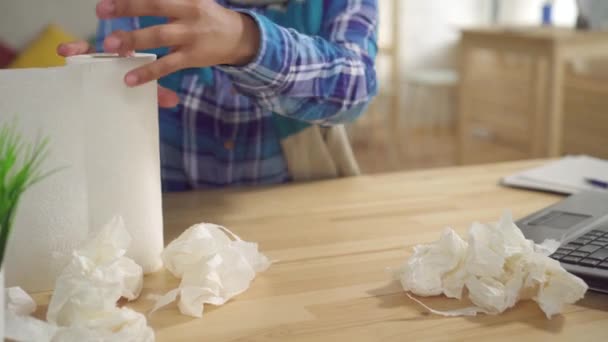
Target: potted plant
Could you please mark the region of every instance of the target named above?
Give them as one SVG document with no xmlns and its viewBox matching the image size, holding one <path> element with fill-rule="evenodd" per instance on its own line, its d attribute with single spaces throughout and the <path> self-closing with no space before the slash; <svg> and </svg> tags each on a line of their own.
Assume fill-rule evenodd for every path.
<svg viewBox="0 0 608 342">
<path fill-rule="evenodd" d="M 0 123 L 0 288 L 1 292 L 0 297 L 0 338 L 4 338 L 4 288 L 3 263 L 9 238 L 21 196 L 32 186 L 50 174 L 41 172 L 41 166 L 47 154 L 48 143 L 47 139 L 39 139 L 34 143 L 25 142 L 17 130 L 17 124 Z"/>
</svg>

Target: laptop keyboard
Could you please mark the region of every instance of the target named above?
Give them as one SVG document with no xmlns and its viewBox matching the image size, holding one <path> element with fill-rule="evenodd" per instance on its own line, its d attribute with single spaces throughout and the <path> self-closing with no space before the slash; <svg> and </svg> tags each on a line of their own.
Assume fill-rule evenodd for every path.
<svg viewBox="0 0 608 342">
<path fill-rule="evenodd" d="M 572 264 L 601 269 L 608 269 L 608 231 L 598 230 L 593 230 L 573 241 L 559 248 L 551 257 L 552 258 L 566 264 Z"/>
</svg>

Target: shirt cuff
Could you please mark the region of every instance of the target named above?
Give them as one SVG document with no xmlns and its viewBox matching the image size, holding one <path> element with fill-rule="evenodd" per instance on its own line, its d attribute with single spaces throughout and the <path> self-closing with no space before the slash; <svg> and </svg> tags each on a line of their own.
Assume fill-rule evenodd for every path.
<svg viewBox="0 0 608 342">
<path fill-rule="evenodd" d="M 280 93 L 285 87 L 288 74 L 291 57 L 289 53 L 288 39 L 285 36 L 285 29 L 277 25 L 266 17 L 257 13 L 247 10 L 238 10 L 238 12 L 251 16 L 257 24 L 260 31 L 260 48 L 254 60 L 248 64 L 243 66 L 232 66 L 226 65 L 218 66 L 217 69 L 229 75 L 234 83 L 235 87 L 243 93 L 257 96 Z"/>
</svg>

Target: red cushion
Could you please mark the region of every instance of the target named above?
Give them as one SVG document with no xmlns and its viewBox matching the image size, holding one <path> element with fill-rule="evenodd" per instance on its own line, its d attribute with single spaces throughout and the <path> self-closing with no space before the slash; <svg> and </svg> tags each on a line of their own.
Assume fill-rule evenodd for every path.
<svg viewBox="0 0 608 342">
<path fill-rule="evenodd" d="M 15 50 L 12 49 L 12 48 L 0 41 L 0 68 L 3 68 L 7 66 L 13 61 L 17 54 Z"/>
</svg>

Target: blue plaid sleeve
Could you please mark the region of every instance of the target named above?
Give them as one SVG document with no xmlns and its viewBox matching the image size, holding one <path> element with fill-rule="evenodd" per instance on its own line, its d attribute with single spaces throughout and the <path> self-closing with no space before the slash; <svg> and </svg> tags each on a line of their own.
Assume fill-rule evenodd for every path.
<svg viewBox="0 0 608 342">
<path fill-rule="evenodd" d="M 262 15 L 252 12 L 244 11 L 255 19 L 261 31 L 261 46 L 258 55 L 253 62 L 243 67 L 223 66 L 218 68 L 229 75 L 240 92 L 253 98 L 262 106 L 276 113 L 308 122 L 324 125 L 344 123 L 353 120 L 361 114 L 377 91 L 375 66 L 378 12 L 377 11 L 377 0 L 333 0 L 327 2 L 323 27 L 320 36 L 310 36 L 279 26 Z"/>
<path fill-rule="evenodd" d="M 106 37 L 116 30 L 131 31 L 136 28 L 136 22 L 135 18 L 116 18 L 118 19 L 101 20 L 99 21 L 97 31 L 95 43 L 95 50 L 98 52 L 103 52 L 103 43 Z"/>
</svg>

